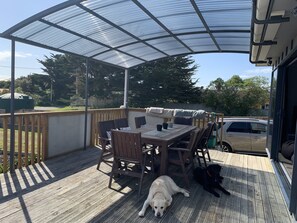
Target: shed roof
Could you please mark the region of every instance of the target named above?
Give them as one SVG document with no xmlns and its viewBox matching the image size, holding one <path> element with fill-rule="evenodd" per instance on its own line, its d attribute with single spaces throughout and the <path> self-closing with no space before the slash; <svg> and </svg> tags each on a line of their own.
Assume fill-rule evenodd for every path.
<svg viewBox="0 0 297 223">
<path fill-rule="evenodd" d="M 146 62 L 170 56 L 212 52 L 228 52 L 249 53 L 250 43 L 250 32 L 252 9 L 252 0 L 178 0 L 90 0 L 69 0 L 35 15 L 14 26 L 1 34 L 2 37 L 61 52 L 74 54 L 97 60 L 123 68 L 130 68 Z"/>
</svg>

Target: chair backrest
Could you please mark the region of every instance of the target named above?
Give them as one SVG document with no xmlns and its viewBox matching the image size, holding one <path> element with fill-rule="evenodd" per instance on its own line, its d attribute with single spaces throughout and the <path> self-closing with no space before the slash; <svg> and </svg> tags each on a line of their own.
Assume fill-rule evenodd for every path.
<svg viewBox="0 0 297 223">
<path fill-rule="evenodd" d="M 115 129 L 114 120 L 109 120 L 107 121 L 102 121 L 98 122 L 98 131 L 99 137 L 104 138 L 109 138 L 107 134 L 107 131 L 112 131 L 110 130 Z"/>
<path fill-rule="evenodd" d="M 192 131 L 190 135 L 190 139 L 188 145 L 187 144 L 187 149 L 191 150 L 195 145 L 198 134 L 200 131 L 200 129 L 196 129 Z"/>
<path fill-rule="evenodd" d="M 183 153 L 183 160 L 192 160 L 195 153 L 196 147 L 198 140 L 198 138 L 201 138 L 202 133 L 204 129 L 196 128 L 198 129 L 193 130 L 190 135 L 190 140 L 187 146 L 187 150 L 189 151 Z"/>
<path fill-rule="evenodd" d="M 197 135 L 197 139 L 195 143 L 195 148 L 198 149 L 202 148 L 205 143 L 205 136 L 204 138 L 206 128 L 201 128 L 198 137 Z"/>
<path fill-rule="evenodd" d="M 118 129 L 126 127 L 129 127 L 128 120 L 127 118 L 121 118 L 119 119 L 115 119 L 114 122 L 115 128 Z"/>
<path fill-rule="evenodd" d="M 206 141 L 208 141 L 214 130 L 214 127 L 215 123 L 213 122 L 209 122 L 207 125 L 204 136 L 206 139 Z"/>
<path fill-rule="evenodd" d="M 204 148 L 208 147 L 207 146 L 208 141 L 213 132 L 215 123 L 211 122 L 208 123 L 206 128 L 204 128 L 204 132 L 199 143 L 197 144 L 197 148 L 199 149 Z"/>
<path fill-rule="evenodd" d="M 139 117 L 135 117 L 135 126 L 136 128 L 140 128 L 142 125 L 146 125 L 146 120 L 145 116 L 141 116 Z"/>
<path fill-rule="evenodd" d="M 177 124 L 188 125 L 192 125 L 193 119 L 190 117 L 175 117 L 174 119 L 174 123 Z"/>
<path fill-rule="evenodd" d="M 118 130 L 112 130 L 111 133 L 111 139 L 112 143 L 113 153 L 115 159 L 119 159 L 131 162 L 139 162 L 141 163 L 143 158 L 142 154 L 141 133 L 130 132 Z"/>
</svg>

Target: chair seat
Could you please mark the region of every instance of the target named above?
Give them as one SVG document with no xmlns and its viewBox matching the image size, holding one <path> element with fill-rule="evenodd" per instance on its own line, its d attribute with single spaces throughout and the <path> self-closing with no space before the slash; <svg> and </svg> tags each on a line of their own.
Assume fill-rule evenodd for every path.
<svg viewBox="0 0 297 223">
<path fill-rule="evenodd" d="M 112 146 L 114 159 L 108 187 L 111 188 L 112 178 L 118 174 L 127 175 L 125 176 L 135 177 L 139 178 L 139 182 L 138 197 L 141 192 L 143 178 L 145 173 L 151 170 L 152 173 L 154 173 L 154 153 L 152 149 L 144 148 L 141 143 L 141 133 L 138 133 L 130 131 L 112 130 L 111 135 Z M 150 162 L 146 159 L 149 152 L 153 159 Z M 149 170 L 146 165 L 150 163 L 151 169 Z"/>
<path fill-rule="evenodd" d="M 187 187 L 189 187 L 190 182 L 189 181 L 189 177 L 192 172 L 191 170 L 193 169 L 194 165 L 194 161 L 193 161 L 195 149 L 196 149 L 196 143 L 198 139 L 201 135 L 201 129 L 197 129 L 192 132 L 190 136 L 190 140 L 188 143 L 184 143 L 176 144 L 171 147 L 168 148 L 168 163 L 169 165 L 168 172 L 173 175 L 183 177 L 185 181 Z M 172 171 L 169 169 L 172 165 L 180 167 L 181 168 L 177 169 L 176 168 Z M 181 146 L 184 145 L 184 147 Z M 175 147 L 178 146 L 180 147 Z"/>
<path fill-rule="evenodd" d="M 113 120 L 109 120 L 107 121 L 102 121 L 98 122 L 97 126 L 99 138 L 99 140 L 101 151 L 98 162 L 97 166 L 97 170 L 99 170 L 101 162 L 111 163 L 113 162 L 109 159 L 112 154 L 112 148 L 111 144 L 110 139 L 108 136 L 108 132 L 115 128 Z"/>
<path fill-rule="evenodd" d="M 180 165 L 180 159 L 178 153 L 174 152 L 169 152 L 168 155 L 168 162 L 171 164 L 176 165 Z M 190 159 L 186 159 L 185 161 L 184 159 L 185 165 L 186 166 L 191 164 L 191 163 Z"/>
<path fill-rule="evenodd" d="M 210 137 L 212 134 L 214 127 L 215 123 L 211 123 L 210 121 L 204 131 L 203 136 L 201 139 L 201 141 L 197 143 L 197 147 L 195 153 L 196 154 L 195 157 L 196 157 L 198 161 L 200 166 L 202 166 L 201 163 L 200 159 L 201 157 L 204 163 L 204 166 L 207 167 L 207 163 L 206 158 L 207 157 L 209 162 L 211 162 L 211 160 L 208 148 L 208 141 Z"/>
</svg>

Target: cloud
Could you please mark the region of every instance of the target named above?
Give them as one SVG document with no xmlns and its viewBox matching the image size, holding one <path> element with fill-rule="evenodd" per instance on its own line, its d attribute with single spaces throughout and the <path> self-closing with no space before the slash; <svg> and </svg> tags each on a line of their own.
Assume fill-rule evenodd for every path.
<svg viewBox="0 0 297 223">
<path fill-rule="evenodd" d="M 0 61 L 2 61 L 10 58 L 11 56 L 11 55 L 10 51 L 3 51 L 1 52 L 0 50 Z"/>
<path fill-rule="evenodd" d="M 11 52 L 9 51 L 0 51 L 0 61 L 3 61 L 11 58 Z M 15 52 L 15 56 L 21 58 L 25 58 L 30 57 L 33 55 L 29 53 L 19 52 Z"/>
<path fill-rule="evenodd" d="M 269 75 L 273 72 L 272 71 L 271 67 L 266 67 L 264 68 L 256 68 L 251 70 L 247 70 L 244 72 L 245 73 L 243 74 L 256 76 L 261 75 L 267 75 L 265 74 Z"/>
<path fill-rule="evenodd" d="M 264 67 L 262 68 L 257 68 L 249 70 L 244 71 L 242 75 L 238 75 L 243 79 L 250 78 L 252 77 L 259 76 L 265 76 L 269 78 L 270 78 L 270 76 L 272 72 L 272 71 L 271 67 Z"/>
</svg>

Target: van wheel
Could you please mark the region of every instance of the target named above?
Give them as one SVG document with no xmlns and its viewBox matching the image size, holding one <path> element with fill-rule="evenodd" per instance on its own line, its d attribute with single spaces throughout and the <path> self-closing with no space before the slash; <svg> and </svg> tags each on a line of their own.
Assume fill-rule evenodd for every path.
<svg viewBox="0 0 297 223">
<path fill-rule="evenodd" d="M 225 152 L 232 152 L 232 150 L 231 146 L 227 143 L 223 142 L 222 145 L 222 151 Z"/>
</svg>

